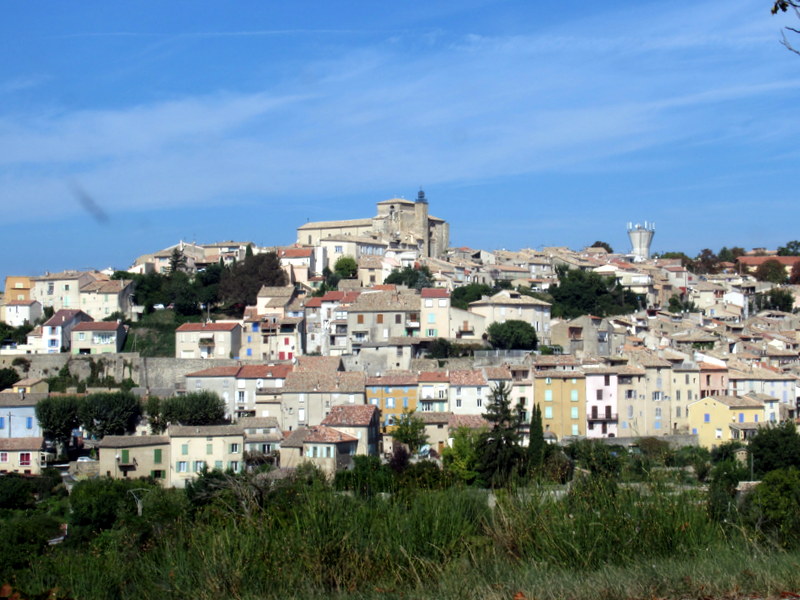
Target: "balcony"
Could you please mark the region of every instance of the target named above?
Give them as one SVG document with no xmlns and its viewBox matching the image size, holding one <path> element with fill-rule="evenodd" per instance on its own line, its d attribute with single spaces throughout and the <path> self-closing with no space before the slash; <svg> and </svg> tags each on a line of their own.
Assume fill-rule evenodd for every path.
<svg viewBox="0 0 800 600">
<path fill-rule="evenodd" d="M 618 413 L 605 413 L 601 414 L 597 413 L 593 413 L 587 416 L 587 421 L 604 422 L 616 422 L 618 419 Z"/>
</svg>

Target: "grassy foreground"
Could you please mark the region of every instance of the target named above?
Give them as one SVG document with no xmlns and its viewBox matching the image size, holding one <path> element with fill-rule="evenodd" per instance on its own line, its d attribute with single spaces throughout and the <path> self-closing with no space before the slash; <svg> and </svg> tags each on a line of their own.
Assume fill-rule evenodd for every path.
<svg viewBox="0 0 800 600">
<path fill-rule="evenodd" d="M 24 594 L 50 593 L 53 598 L 109 599 L 336 598 L 580 599 L 777 597 L 800 589 L 800 554 L 778 549 L 753 537 L 745 526 L 709 519 L 704 492 L 680 491 L 659 484 L 625 489 L 605 480 L 594 479 L 578 484 L 561 500 L 537 487 L 498 494 L 496 507 L 490 510 L 485 492 L 471 489 L 421 490 L 384 497 L 362 497 L 336 493 L 324 486 L 294 481 L 266 491 L 240 485 L 192 495 L 176 490 L 157 490 L 145 496 L 143 517 L 127 513 L 112 527 L 52 549 L 16 575 L 11 584 Z"/>
</svg>

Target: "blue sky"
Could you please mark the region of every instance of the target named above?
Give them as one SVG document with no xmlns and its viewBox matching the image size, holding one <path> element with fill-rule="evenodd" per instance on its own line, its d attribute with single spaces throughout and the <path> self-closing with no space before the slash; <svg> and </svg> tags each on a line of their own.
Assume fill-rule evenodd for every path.
<svg viewBox="0 0 800 600">
<path fill-rule="evenodd" d="M 547 1 L 341 2 L 84 1 L 7 2 L 0 23 L 0 237 L 0 277 L 74 268 L 128 267 L 136 256 L 185 240 L 208 242 L 235 239 L 266 245 L 294 243 L 296 227 L 308 220 L 372 217 L 376 202 L 396 196 L 413 197 L 422 185 L 434 214 L 451 222 L 451 244 L 493 249 L 566 245 L 577 249 L 600 239 L 627 251 L 626 222 L 655 221 L 654 250 L 682 250 L 688 253 L 734 245 L 776 247 L 799 237 L 800 205 L 797 200 L 800 58 L 781 46 L 781 25 L 798 24 L 792 15 L 771 16 L 766 0 L 601 2 L 586 6 Z"/>
</svg>

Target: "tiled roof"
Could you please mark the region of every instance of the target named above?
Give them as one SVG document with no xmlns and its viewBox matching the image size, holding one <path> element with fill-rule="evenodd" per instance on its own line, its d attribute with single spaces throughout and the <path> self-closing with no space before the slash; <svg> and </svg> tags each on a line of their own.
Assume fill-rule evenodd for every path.
<svg viewBox="0 0 800 600">
<path fill-rule="evenodd" d="M 511 374 L 511 370 L 506 366 L 501 366 L 497 367 L 486 367 L 484 370 L 487 380 L 509 380 L 512 378 Z"/>
<path fill-rule="evenodd" d="M 236 375 L 237 379 L 285 379 L 288 374 L 293 371 L 293 365 L 289 364 L 279 364 L 277 365 L 243 365 Z"/>
<path fill-rule="evenodd" d="M 413 413 L 413 418 L 418 418 L 426 424 L 432 424 L 449 423 L 450 419 L 454 414 L 450 412 L 418 412 Z"/>
<path fill-rule="evenodd" d="M 398 371 L 396 372 L 387 372 L 380 376 L 367 378 L 366 385 L 371 386 L 387 387 L 394 386 L 413 386 L 417 385 L 418 379 L 416 374 L 409 371 Z"/>
<path fill-rule="evenodd" d="M 489 423 L 481 415 L 465 415 L 451 414 L 448 424 L 451 429 L 456 429 L 460 427 L 465 427 L 473 429 L 489 428 Z"/>
<path fill-rule="evenodd" d="M 20 438 L 0 438 L 0 450 L 8 451 L 40 450 L 44 442 L 44 437 L 22 437 Z"/>
<path fill-rule="evenodd" d="M 113 294 L 119 293 L 132 284 L 132 280 L 109 280 L 105 281 L 99 281 L 89 282 L 80 288 L 80 293 L 90 293 Z"/>
<path fill-rule="evenodd" d="M 451 370 L 449 376 L 449 381 L 452 386 L 483 386 L 487 385 L 487 381 L 483 374 L 480 370 Z"/>
<path fill-rule="evenodd" d="M 35 406 L 38 402 L 48 396 L 47 392 L 29 393 L 24 395 L 24 396 L 17 392 L 7 391 L 0 391 L 0 407 L 26 407 Z"/>
<path fill-rule="evenodd" d="M 420 307 L 419 296 L 415 293 L 404 293 L 384 291 L 374 291 L 376 292 L 362 293 L 351 306 L 349 312 L 374 312 L 372 311 L 400 312 L 419 311 Z"/>
<path fill-rule="evenodd" d="M 304 393 L 312 392 L 329 393 L 364 393 L 365 376 L 364 372 L 325 372 L 303 371 L 295 371 L 287 375 L 283 390 L 284 394 L 293 392 Z"/>
<path fill-rule="evenodd" d="M 502 291 L 490 297 L 485 297 L 480 300 L 469 303 L 469 306 L 497 305 L 532 306 L 551 306 L 550 303 L 523 294 L 515 293 L 508 294 Z"/>
<path fill-rule="evenodd" d="M 422 298 L 449 298 L 450 294 L 449 290 L 442 288 L 423 288 L 420 293 Z"/>
<path fill-rule="evenodd" d="M 52 327 L 62 326 L 67 322 L 81 315 L 85 316 L 87 320 L 92 320 L 90 316 L 78 309 L 61 309 L 56 312 L 49 320 L 44 323 L 45 326 Z"/>
<path fill-rule="evenodd" d="M 279 250 L 278 254 L 280 258 L 307 258 L 313 255 L 313 248 L 287 248 Z"/>
<path fill-rule="evenodd" d="M 583 379 L 585 376 L 583 371 L 579 370 L 568 371 L 550 370 L 541 370 L 534 373 L 535 378 L 539 379 L 548 377 L 552 379 L 564 379 L 579 378 Z"/>
<path fill-rule="evenodd" d="M 234 425 L 189 426 L 181 426 L 173 425 L 168 428 L 168 434 L 170 438 L 179 437 L 206 437 L 229 436 L 243 435 L 243 429 L 240 425 L 236 424 Z"/>
<path fill-rule="evenodd" d="M 305 306 L 307 308 L 317 308 L 321 307 L 322 302 L 322 298 L 320 297 L 314 297 L 307 300 L 306 299 Z"/>
<path fill-rule="evenodd" d="M 239 370 L 239 366 L 221 366 L 219 367 L 214 367 L 195 372 L 185 374 L 186 377 L 234 377 Z"/>
<path fill-rule="evenodd" d="M 709 399 L 715 400 L 731 408 L 763 408 L 763 402 L 754 398 L 743 397 L 732 395 L 724 396 L 726 395 L 721 395 L 717 396 L 710 396 Z"/>
<path fill-rule="evenodd" d="M 98 448 L 120 448 L 137 447 L 157 445 L 164 445 L 169 444 L 170 440 L 168 436 L 146 435 L 128 435 L 109 435 L 102 438 L 98 444 Z"/>
<path fill-rule="evenodd" d="M 4 306 L 29 306 L 39 301 L 35 300 L 11 300 L 13 301 L 6 302 Z M 9 293 L 13 292 L 13 290 L 9 290 Z"/>
<path fill-rule="evenodd" d="M 449 381 L 449 377 L 448 372 L 444 371 L 428 371 L 419 373 L 418 378 L 419 383 L 432 383 L 441 382 L 446 383 Z"/>
<path fill-rule="evenodd" d="M 294 294 L 295 290 L 294 286 L 289 285 L 287 286 L 262 286 L 257 295 L 260 298 L 286 298 L 290 297 Z"/>
<path fill-rule="evenodd" d="M 305 438 L 304 443 L 348 443 L 357 442 L 358 438 L 330 427 L 324 426 L 320 426 L 318 427 L 312 427 L 309 433 Z"/>
<path fill-rule="evenodd" d="M 98 321 L 96 322 L 83 322 L 78 324 L 73 330 L 78 332 L 85 331 L 116 331 L 121 325 L 115 321 L 110 322 L 104 321 Z"/>
<path fill-rule="evenodd" d="M 355 227 L 372 226 L 372 218 L 366 218 L 364 219 L 357 219 L 333 221 L 311 222 L 306 223 L 298 228 L 298 230 L 343 227 Z"/>
<path fill-rule="evenodd" d="M 276 417 L 240 417 L 236 423 L 244 429 L 259 429 L 272 428 L 276 429 L 280 426 Z"/>
<path fill-rule="evenodd" d="M 340 357 L 332 356 L 299 356 L 296 371 L 335 372 L 340 370 L 342 365 Z"/>
<path fill-rule="evenodd" d="M 331 407 L 330 413 L 322 420 L 321 424 L 334 427 L 339 426 L 364 427 L 368 427 L 378 412 L 378 408 L 373 405 L 337 405 Z"/>
<path fill-rule="evenodd" d="M 226 322 L 224 323 L 187 323 L 183 324 L 176 329 L 176 332 L 229 332 L 234 330 L 240 325 L 235 322 Z"/>
</svg>

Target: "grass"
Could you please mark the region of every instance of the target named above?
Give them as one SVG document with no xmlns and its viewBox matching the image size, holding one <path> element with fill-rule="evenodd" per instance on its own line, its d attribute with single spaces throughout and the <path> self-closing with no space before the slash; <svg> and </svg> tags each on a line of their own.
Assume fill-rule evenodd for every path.
<svg viewBox="0 0 800 600">
<path fill-rule="evenodd" d="M 257 511 L 237 513 L 229 495 L 183 518 L 158 519 L 146 504 L 141 527 L 107 530 L 87 546 L 55 548 L 18 577 L 16 584 L 30 594 L 57 588 L 74 597 L 91 599 L 268 598 L 364 598 L 545 599 L 721 598 L 757 595 L 763 597 L 800 589 L 799 554 L 762 548 L 740 527 L 710 521 L 702 494 L 679 492 L 659 484 L 637 488 L 619 488 L 609 482 L 591 479 L 577 484 L 562 501 L 534 487 L 519 493 L 499 493 L 494 511 L 488 508 L 485 491 L 457 488 L 398 495 L 388 498 L 363 498 L 289 484 L 265 500 Z"/>
</svg>

